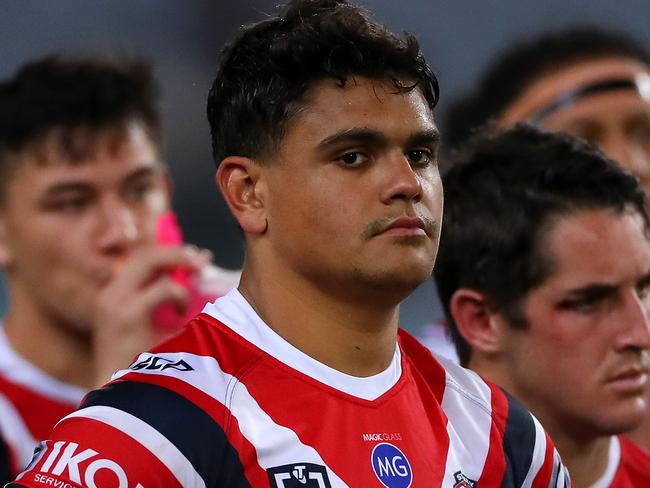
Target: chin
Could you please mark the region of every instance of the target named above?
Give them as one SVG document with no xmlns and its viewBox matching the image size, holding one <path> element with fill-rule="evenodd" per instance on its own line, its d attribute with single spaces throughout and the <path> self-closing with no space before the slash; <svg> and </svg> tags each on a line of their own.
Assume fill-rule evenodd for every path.
<svg viewBox="0 0 650 488">
<path fill-rule="evenodd" d="M 387 292 L 392 292 L 401 296 L 400 301 L 405 298 L 422 283 L 431 276 L 431 269 L 418 267 L 406 267 L 404 266 L 397 269 L 384 269 L 365 273 L 361 272 L 356 274 L 355 280 L 366 284 L 370 288 Z"/>
<path fill-rule="evenodd" d="M 645 402 L 641 401 L 634 404 L 627 403 L 618 408 L 608 411 L 605 416 L 597 421 L 599 431 L 605 435 L 624 434 L 635 429 L 641 424 L 648 413 L 645 408 Z"/>
</svg>

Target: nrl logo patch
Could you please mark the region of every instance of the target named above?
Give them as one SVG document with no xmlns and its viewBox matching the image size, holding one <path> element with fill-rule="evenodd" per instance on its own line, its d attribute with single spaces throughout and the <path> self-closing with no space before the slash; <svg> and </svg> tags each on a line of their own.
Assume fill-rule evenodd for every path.
<svg viewBox="0 0 650 488">
<path fill-rule="evenodd" d="M 298 463 L 274 467 L 267 469 L 270 482 L 271 488 L 332 488 L 327 475 L 327 470 L 325 466 L 309 463 Z"/>
<path fill-rule="evenodd" d="M 477 482 L 466 477 L 461 471 L 457 471 L 454 475 L 454 478 L 456 482 L 454 485 L 454 488 L 477 488 Z"/>
</svg>

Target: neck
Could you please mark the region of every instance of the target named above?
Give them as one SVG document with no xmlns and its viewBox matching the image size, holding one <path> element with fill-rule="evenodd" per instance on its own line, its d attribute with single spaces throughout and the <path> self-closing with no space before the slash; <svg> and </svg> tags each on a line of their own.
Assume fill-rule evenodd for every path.
<svg viewBox="0 0 650 488">
<path fill-rule="evenodd" d="M 4 321 L 4 329 L 9 343 L 16 353 L 50 376 L 62 382 L 87 389 L 94 385 L 94 373 L 93 368 L 79 365 L 92 365 L 92 348 L 91 337 L 80 334 L 63 324 L 58 323 L 53 317 L 39 307 L 16 287 L 9 287 L 12 291 L 11 302 L 11 308 Z"/>
<path fill-rule="evenodd" d="M 559 432 L 554 433 L 548 430 L 549 434 L 556 444 L 556 447 L 568 469 L 575 488 L 589 488 L 601 478 L 605 473 L 608 465 L 611 436 L 594 438 L 588 441 L 584 440 L 579 441 L 567 435 L 563 435 Z"/>
<path fill-rule="evenodd" d="M 394 354 L 398 325 L 398 303 L 382 304 L 380 300 L 352 298 L 344 298 L 341 293 L 329 294 L 305 280 L 284 270 L 281 280 L 277 275 L 267 280 L 255 272 L 249 262 L 244 269 L 240 283 L 239 290 L 263 320 L 278 334 L 301 351 L 320 362 L 339 371 L 358 377 L 371 376 L 385 370 L 389 366 Z"/>
<path fill-rule="evenodd" d="M 475 371 L 488 380 L 502 387 L 509 392 L 536 416 L 550 436 L 568 469 L 575 488 L 589 488 L 604 475 L 608 465 L 609 457 L 610 436 L 583 435 L 577 432 L 575 422 L 567 422 L 549 414 L 549 409 L 539 405 L 532 399 L 517 389 L 510 380 L 511 376 L 504 363 L 496 358 L 488 358 L 475 355 L 470 361 L 469 368 Z"/>
</svg>

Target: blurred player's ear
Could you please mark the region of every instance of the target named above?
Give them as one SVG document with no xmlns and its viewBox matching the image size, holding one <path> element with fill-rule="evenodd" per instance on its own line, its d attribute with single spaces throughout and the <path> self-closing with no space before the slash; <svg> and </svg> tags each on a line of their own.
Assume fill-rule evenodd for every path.
<svg viewBox="0 0 650 488">
<path fill-rule="evenodd" d="M 460 333 L 470 345 L 473 351 L 473 357 L 476 353 L 493 354 L 500 351 L 500 327 L 495 315 L 490 312 L 483 294 L 475 290 L 462 288 L 456 291 L 452 297 L 450 305 L 450 310 Z"/>
<path fill-rule="evenodd" d="M 256 162 L 249 158 L 234 156 L 229 156 L 221 162 L 216 174 L 216 181 L 230 210 L 245 233 L 256 234 L 263 234 L 267 227 L 266 210 L 264 206 L 263 192 L 262 188 L 263 182 L 260 177 L 262 173 L 261 168 Z"/>
</svg>

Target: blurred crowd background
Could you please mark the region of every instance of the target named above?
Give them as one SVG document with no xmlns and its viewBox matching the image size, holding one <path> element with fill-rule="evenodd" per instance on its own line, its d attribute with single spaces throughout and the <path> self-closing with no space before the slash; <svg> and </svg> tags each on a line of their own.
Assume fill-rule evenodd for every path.
<svg viewBox="0 0 650 488">
<path fill-rule="evenodd" d="M 213 183 L 214 165 L 211 159 L 208 125 L 204 116 L 206 93 L 215 73 L 217 55 L 226 39 L 231 39 L 239 26 L 259 19 L 274 9 L 276 2 L 271 0 L 113 0 L 109 1 L 61 0 L 46 2 L 35 0 L 2 0 L 0 6 L 0 77 L 6 78 L 27 60 L 53 52 L 72 53 L 114 52 L 140 55 L 153 63 L 161 89 L 164 158 L 170 166 L 175 187 L 174 205 L 187 241 L 212 250 L 219 265 L 228 268 L 240 268 L 243 255 L 242 236 Z M 523 2 L 516 0 L 487 1 L 461 0 L 442 2 L 428 0 L 366 0 L 360 2 L 396 31 L 411 31 L 418 36 L 424 52 L 439 78 L 441 87 L 440 116 L 454 98 L 470 89 L 486 66 L 502 49 L 542 31 L 579 24 L 592 24 L 627 32 L 650 46 L 650 5 L 647 0 L 530 0 Z M 434 287 L 429 279 L 402 306 L 402 325 L 413 331 L 440 318 L 442 314 L 434 299 Z M 0 276 L 0 317 L 4 312 L 9 302 Z"/>
</svg>

